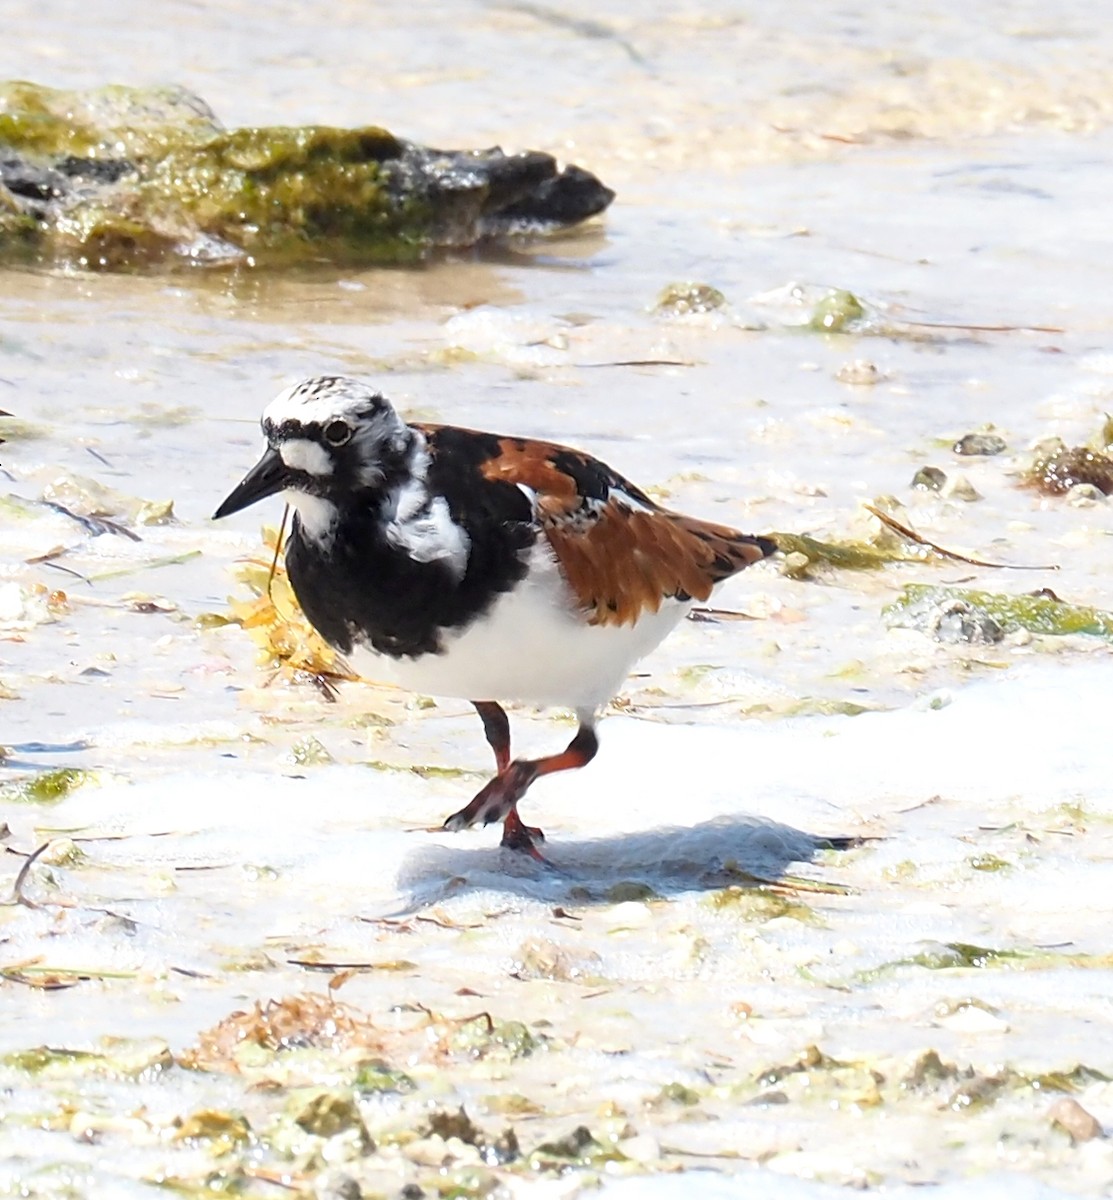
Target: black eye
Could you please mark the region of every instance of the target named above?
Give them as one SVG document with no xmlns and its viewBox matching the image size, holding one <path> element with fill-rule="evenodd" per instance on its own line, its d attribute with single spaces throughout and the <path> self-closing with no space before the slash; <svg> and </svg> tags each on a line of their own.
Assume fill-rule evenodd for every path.
<svg viewBox="0 0 1113 1200">
<path fill-rule="evenodd" d="M 324 427 L 323 434 L 326 441 L 335 448 L 343 445 L 350 440 L 352 433 L 351 427 L 342 420 L 334 420 Z"/>
</svg>

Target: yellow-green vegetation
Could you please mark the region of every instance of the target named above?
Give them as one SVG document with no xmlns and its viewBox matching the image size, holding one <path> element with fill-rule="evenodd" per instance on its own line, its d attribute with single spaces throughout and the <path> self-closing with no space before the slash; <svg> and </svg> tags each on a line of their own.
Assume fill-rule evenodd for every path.
<svg viewBox="0 0 1113 1200">
<path fill-rule="evenodd" d="M 658 295 L 653 306 L 653 311 L 662 315 L 675 316 L 684 316 L 712 312 L 725 306 L 726 298 L 720 290 L 708 284 L 689 281 L 671 283 L 664 287 Z"/>
<path fill-rule="evenodd" d="M 883 616 L 890 624 L 930 630 L 934 614 L 958 603 L 964 606 L 966 611 L 993 621 L 1006 633 L 1022 629 L 1041 635 L 1062 635 L 1081 634 L 1113 640 L 1113 612 L 1067 603 L 1045 592 L 1016 595 L 956 587 L 909 583 L 895 601 L 883 609 Z"/>
<path fill-rule="evenodd" d="M 42 804 L 54 804 L 91 779 L 91 772 L 76 768 L 56 768 L 0 785 L 0 800 L 19 803 Z"/>
<path fill-rule="evenodd" d="M 851 292 L 845 289 L 831 289 L 828 293 L 821 297 L 814 306 L 806 326 L 812 332 L 836 333 L 849 331 L 865 317 L 866 309 L 862 302 Z"/>
<path fill-rule="evenodd" d="M 243 627 L 259 648 L 260 665 L 280 668 L 294 673 L 303 672 L 322 680 L 356 678 L 334 651 L 309 624 L 295 598 L 278 544 L 278 530 L 265 526 L 263 533 L 264 553 L 242 562 L 236 572 L 238 580 L 245 585 L 252 598 L 246 600 L 229 598 L 228 613 L 204 613 L 197 619 L 202 628 L 213 628 L 233 624 Z"/>
<path fill-rule="evenodd" d="M 893 563 L 929 561 L 937 557 L 957 557 L 921 537 L 888 512 L 894 508 L 900 510 L 899 503 L 891 497 L 879 497 L 873 504 L 864 506 L 882 526 L 867 540 L 824 541 L 805 534 L 774 532 L 767 535 L 776 545 L 783 557 L 782 571 L 791 578 L 809 578 L 818 567 L 844 570 L 876 570 Z"/>
<path fill-rule="evenodd" d="M 825 926 L 824 922 L 815 909 L 795 897 L 791 892 L 760 888 L 732 886 L 710 893 L 705 904 L 714 911 L 735 917 L 747 923 L 762 924 L 768 921 L 780 918 L 792 919 L 812 926 Z"/>
<path fill-rule="evenodd" d="M 856 570 L 874 570 L 894 562 L 923 561 L 931 556 L 931 551 L 925 547 L 915 547 L 910 542 L 908 550 L 885 548 L 859 541 L 833 542 L 822 541 L 805 534 L 775 532 L 769 535 L 785 558 L 784 572 L 792 578 L 806 578 L 816 565 L 825 565 L 839 569 Z"/>
<path fill-rule="evenodd" d="M 147 1077 L 170 1068 L 174 1063 L 168 1047 L 160 1038 L 134 1039 L 106 1037 L 100 1041 L 101 1050 L 91 1051 L 44 1046 L 13 1052 L 0 1057 L 0 1067 L 38 1077 L 63 1078 L 91 1075 L 102 1078 L 130 1078 Z"/>
<path fill-rule="evenodd" d="M 323 126 L 223 128 L 203 100 L 175 86 L 147 89 L 111 86 L 87 92 L 57 90 L 25 82 L 0 83 L 0 258 L 66 263 L 93 269 L 134 269 L 165 263 L 271 265 L 316 262 L 412 264 L 436 245 L 466 245 L 492 233 L 572 224 L 606 208 L 614 194 L 588 173 L 572 166 L 559 171 L 552 156 L 530 152 L 507 157 L 500 150 L 445 152 L 415 146 L 374 125 L 350 129 Z"/>
</svg>

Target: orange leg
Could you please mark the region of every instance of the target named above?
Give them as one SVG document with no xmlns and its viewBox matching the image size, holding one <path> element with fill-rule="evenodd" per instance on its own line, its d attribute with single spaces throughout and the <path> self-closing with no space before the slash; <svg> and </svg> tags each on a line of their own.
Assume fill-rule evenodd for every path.
<svg viewBox="0 0 1113 1200">
<path fill-rule="evenodd" d="M 482 721 L 486 738 L 495 755 L 497 773 L 502 773 L 510 763 L 510 731 L 507 715 L 499 704 L 489 701 L 472 701 L 473 705 Z"/>
<path fill-rule="evenodd" d="M 540 857 L 533 843 L 544 837 L 540 830 L 524 826 L 515 807 L 533 782 L 541 776 L 584 766 L 596 755 L 598 744 L 591 712 L 581 712 L 577 734 L 562 753 L 533 760 L 514 760 L 501 765 L 498 773 L 472 800 L 467 806 L 446 819 L 444 829 L 458 831 L 478 823 L 487 824 L 500 820 L 504 822 L 502 845 Z M 502 746 L 509 756 L 509 732 L 506 724 L 505 742 L 500 735 L 507 719 L 499 706 L 487 701 L 476 704 L 498 763 Z"/>
</svg>

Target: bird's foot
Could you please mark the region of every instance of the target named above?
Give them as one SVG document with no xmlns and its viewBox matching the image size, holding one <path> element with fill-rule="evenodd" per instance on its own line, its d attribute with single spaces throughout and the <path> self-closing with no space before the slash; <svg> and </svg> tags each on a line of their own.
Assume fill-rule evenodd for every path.
<svg viewBox="0 0 1113 1200">
<path fill-rule="evenodd" d="M 524 852 L 539 862 L 548 865 L 547 861 L 539 851 L 535 843 L 544 841 L 545 835 L 540 828 L 526 826 L 521 820 L 516 807 L 512 807 L 504 822 L 501 846 L 516 852 Z"/>
<path fill-rule="evenodd" d="M 449 817 L 444 823 L 444 830 L 457 831 L 479 824 L 485 825 L 498 821 L 508 820 L 518 800 L 523 796 L 536 775 L 535 763 L 527 761 L 517 761 L 509 764 L 506 770 L 495 776 L 463 809 Z"/>
</svg>

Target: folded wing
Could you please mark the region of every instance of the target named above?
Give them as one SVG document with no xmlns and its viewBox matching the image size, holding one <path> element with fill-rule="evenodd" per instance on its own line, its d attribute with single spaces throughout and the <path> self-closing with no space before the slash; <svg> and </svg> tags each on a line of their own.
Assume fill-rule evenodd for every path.
<svg viewBox="0 0 1113 1200">
<path fill-rule="evenodd" d="M 535 514 L 571 588 L 592 624 L 632 625 L 643 611 L 656 612 L 666 598 L 706 600 L 717 583 L 774 552 L 772 541 L 663 509 L 632 484 L 592 457 L 554 444 L 515 438 L 499 438 L 499 452 L 481 465 L 486 479 L 516 484 L 533 497 Z"/>
</svg>

